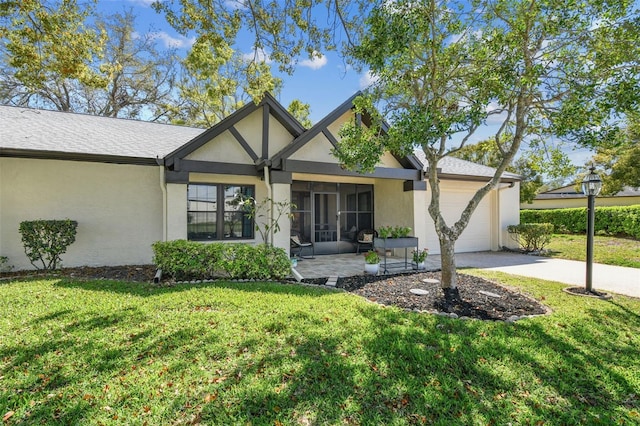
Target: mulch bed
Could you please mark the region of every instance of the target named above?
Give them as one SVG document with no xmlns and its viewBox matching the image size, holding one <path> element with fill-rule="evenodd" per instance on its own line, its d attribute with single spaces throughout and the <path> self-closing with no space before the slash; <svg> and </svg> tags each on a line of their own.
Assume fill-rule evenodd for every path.
<svg viewBox="0 0 640 426">
<path fill-rule="evenodd" d="M 371 301 L 384 305 L 392 305 L 409 310 L 423 312 L 442 313 L 450 316 L 488 320 L 514 320 L 533 315 L 540 315 L 548 312 L 548 308 L 530 297 L 487 280 L 481 278 L 458 273 L 458 290 L 443 290 L 438 283 L 425 283 L 423 279 L 433 279 L 440 280 L 440 272 L 422 272 L 380 276 L 362 275 L 339 278 L 336 287 L 361 296 Z M 46 274 L 35 271 L 20 271 L 0 274 L 0 278 L 13 278 L 52 275 L 77 279 L 96 280 L 120 280 L 144 282 L 152 282 L 156 271 L 155 265 L 132 265 L 134 266 L 65 268 Z M 427 291 L 426 295 L 411 294 L 410 289 L 419 289 Z M 303 280 L 313 284 L 324 284 L 326 279 Z"/>
<path fill-rule="evenodd" d="M 482 278 L 458 273 L 458 286 L 456 290 L 442 290 L 440 283 L 440 272 L 426 272 L 402 274 L 388 277 L 382 276 L 358 276 L 343 278 L 338 281 L 337 286 L 355 294 L 361 295 L 371 301 L 385 305 L 392 305 L 414 311 L 447 313 L 454 317 L 462 317 L 486 320 L 514 320 L 535 315 L 547 314 L 548 309 L 535 299 Z M 410 289 L 426 290 L 427 295 L 411 294 Z M 438 283 L 423 282 L 424 279 L 436 279 Z"/>
<path fill-rule="evenodd" d="M 156 272 L 156 265 L 128 265 L 126 266 L 82 267 L 64 268 L 54 271 L 17 271 L 4 273 L 0 273 L 0 278 L 19 278 L 26 277 L 55 276 L 91 280 L 121 280 L 141 282 L 152 282 Z"/>
</svg>

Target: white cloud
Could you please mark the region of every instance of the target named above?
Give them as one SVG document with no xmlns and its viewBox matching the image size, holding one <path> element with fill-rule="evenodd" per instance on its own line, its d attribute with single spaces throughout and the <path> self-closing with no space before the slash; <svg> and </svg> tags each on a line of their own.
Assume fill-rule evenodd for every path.
<svg viewBox="0 0 640 426">
<path fill-rule="evenodd" d="M 328 61 L 325 55 L 319 54 L 315 51 L 311 59 L 306 59 L 300 62 L 299 61 L 299 65 L 303 67 L 307 67 L 314 70 L 320 69 L 326 65 Z"/>
<path fill-rule="evenodd" d="M 224 3 L 225 7 L 232 10 L 244 10 L 248 9 L 248 8 L 245 2 L 240 0 L 225 0 Z"/>
<path fill-rule="evenodd" d="M 486 113 L 490 115 L 487 118 L 487 125 L 501 124 L 507 117 L 507 111 L 500 111 L 501 107 L 498 103 L 494 102 L 490 102 L 485 108 Z"/>
<path fill-rule="evenodd" d="M 177 49 L 186 48 L 190 48 L 195 42 L 195 37 L 187 38 L 182 36 L 174 37 L 163 31 L 158 32 L 152 32 L 148 33 L 148 37 L 153 40 L 159 40 L 163 43 L 166 48 L 179 48 Z"/>
<path fill-rule="evenodd" d="M 250 53 L 246 53 L 242 55 L 243 59 L 248 62 L 256 61 L 257 62 L 263 62 L 267 64 L 271 64 L 272 60 L 269 53 L 262 49 L 257 49 Z"/>
<path fill-rule="evenodd" d="M 373 84 L 378 81 L 379 77 L 371 73 L 371 71 L 367 71 L 364 75 L 362 75 L 359 81 L 360 89 L 365 89 L 372 85 Z"/>
<path fill-rule="evenodd" d="M 150 7 L 152 3 L 153 3 L 157 0 L 126 0 L 130 3 L 133 3 L 139 5 Z"/>
</svg>

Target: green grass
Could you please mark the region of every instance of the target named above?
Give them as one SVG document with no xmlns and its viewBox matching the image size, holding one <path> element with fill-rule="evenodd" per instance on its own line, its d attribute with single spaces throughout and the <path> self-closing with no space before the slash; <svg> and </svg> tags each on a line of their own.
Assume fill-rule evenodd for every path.
<svg viewBox="0 0 640 426">
<path fill-rule="evenodd" d="M 410 313 L 394 308 L 382 308 L 350 294 L 300 286 L 263 283 L 206 284 L 156 288 L 151 285 L 104 281 L 78 282 L 56 279 L 0 283 L 0 416 L 8 417 L 7 424 L 207 424 L 214 425 L 365 424 L 512 425 L 563 424 L 639 424 L 640 416 L 640 300 L 620 296 L 610 301 L 576 297 L 562 293 L 560 284 L 473 270 L 469 271 L 523 289 L 552 308 L 553 314 L 511 323 L 455 320 L 434 315 Z"/>
<path fill-rule="evenodd" d="M 631 239 L 596 235 L 594 238 L 594 262 L 612 265 L 640 268 L 640 241 Z M 554 234 L 549 245 L 545 248 L 551 251 L 547 256 L 572 260 L 579 260 L 584 261 L 586 258 L 586 235 Z"/>
</svg>

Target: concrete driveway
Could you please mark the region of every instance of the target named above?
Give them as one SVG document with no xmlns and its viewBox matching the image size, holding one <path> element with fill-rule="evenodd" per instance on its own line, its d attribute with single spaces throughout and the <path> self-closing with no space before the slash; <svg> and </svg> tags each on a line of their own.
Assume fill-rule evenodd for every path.
<svg viewBox="0 0 640 426">
<path fill-rule="evenodd" d="M 476 252 L 474 253 L 462 253 L 456 254 L 456 261 L 457 267 L 471 267 L 499 271 L 511 274 L 559 282 L 574 286 L 584 286 L 586 277 L 586 262 L 548 258 L 544 257 L 505 252 Z M 640 298 L 640 269 L 599 264 L 594 264 L 592 280 L 594 289 L 612 292 Z M 440 262 L 439 255 L 430 256 L 430 260 Z"/>
</svg>

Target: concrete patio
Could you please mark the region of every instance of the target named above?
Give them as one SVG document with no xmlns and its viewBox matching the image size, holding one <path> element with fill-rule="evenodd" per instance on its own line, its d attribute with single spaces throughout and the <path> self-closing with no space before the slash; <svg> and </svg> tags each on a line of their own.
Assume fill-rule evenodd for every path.
<svg viewBox="0 0 640 426">
<path fill-rule="evenodd" d="M 585 286 L 585 262 L 550 258 L 507 252 L 456 253 L 456 264 L 458 268 L 468 267 L 499 271 L 511 274 L 559 282 L 574 286 Z M 347 276 L 360 275 L 364 273 L 364 254 L 358 255 L 351 253 L 336 255 L 319 255 L 312 259 L 305 259 L 299 262 L 296 270 L 305 278 L 343 277 Z M 640 297 L 640 269 L 625 267 L 598 264 L 594 264 L 593 275 L 593 287 L 598 290 L 609 291 L 634 297 Z M 426 270 L 436 270 L 441 268 L 440 255 L 429 255 L 426 261 Z M 411 262 L 409 258 L 408 268 L 390 268 L 390 273 L 412 270 Z M 404 257 L 387 258 L 388 262 L 404 262 Z"/>
<path fill-rule="evenodd" d="M 322 278 L 334 276 L 341 277 L 360 275 L 364 274 L 364 254 L 344 253 L 346 254 L 328 255 L 317 255 L 311 259 L 299 259 L 296 270 L 301 274 L 303 278 Z M 389 273 L 393 273 L 409 271 L 413 270 L 411 260 L 410 253 L 405 267 L 405 257 L 387 257 L 387 264 Z M 426 270 L 440 269 L 440 256 L 429 256 L 426 260 Z M 384 266 L 384 260 L 381 260 L 381 272 Z"/>
</svg>

